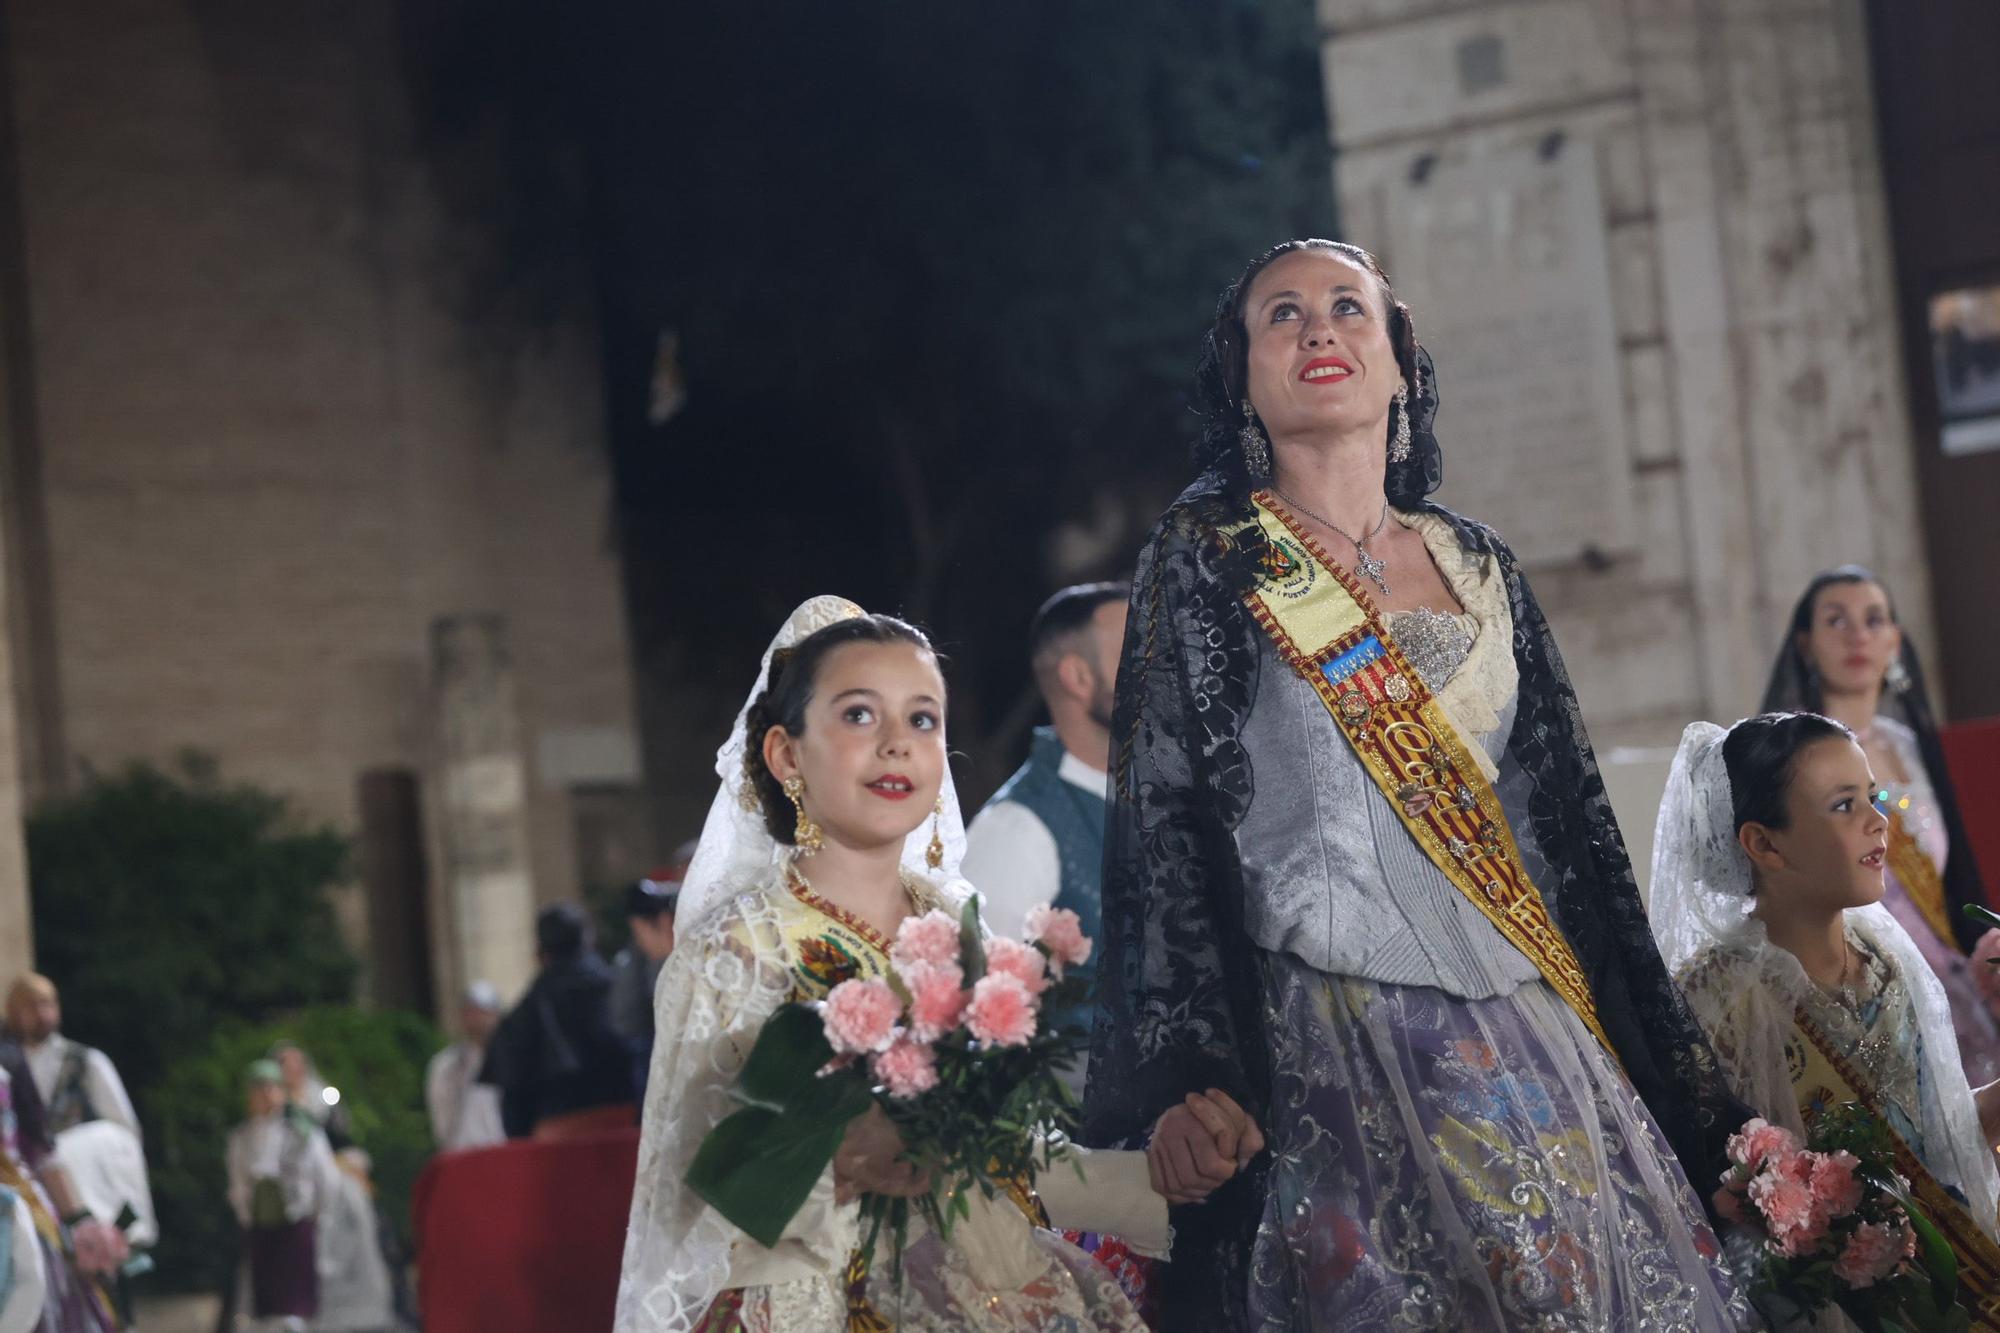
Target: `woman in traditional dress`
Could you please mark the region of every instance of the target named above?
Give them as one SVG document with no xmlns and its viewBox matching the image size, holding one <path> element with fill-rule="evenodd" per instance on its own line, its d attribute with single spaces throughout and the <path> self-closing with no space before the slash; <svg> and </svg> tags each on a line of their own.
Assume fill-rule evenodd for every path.
<svg viewBox="0 0 2000 1333">
<path fill-rule="evenodd" d="M 1909 934 L 1881 904 L 1890 820 L 1874 797 L 1877 776 L 1848 728 L 1816 714 L 1761 714 L 1728 730 L 1701 722 L 1688 727 L 1671 774 L 1656 830 L 1651 914 L 1662 946 L 1736 1093 L 1766 1119 L 1803 1135 L 1811 1116 L 1826 1106 L 1858 1101 L 1883 1119 L 1897 1139 L 1900 1170 L 1911 1178 L 1919 1206 L 1958 1251 L 1962 1287 L 1978 1328 L 2000 1330 L 2000 1249 L 1995 1246 L 2000 1191 L 1993 1151 L 2000 1138 L 2000 1082 L 1971 1091 L 1959 1060 L 1944 990 Z"/>
<path fill-rule="evenodd" d="M 912 1196 L 928 1188 L 879 1108 L 862 1117 L 777 1245 L 768 1249 L 748 1238 L 685 1186 L 686 1171 L 706 1134 L 736 1107 L 729 1091 L 764 1022 L 786 1002 L 821 998 L 842 979 L 888 975 L 890 943 L 904 918 L 938 907 L 960 913 L 970 888 L 955 876 L 964 833 L 946 762 L 944 686 L 928 642 L 913 627 L 834 598 L 817 598 L 795 611 L 766 656 L 763 674 L 717 764 L 723 782 L 682 889 L 678 918 L 685 928 L 656 989 L 657 1036 L 616 1323 L 618 1333 L 745 1329 L 805 1333 L 839 1330 L 1142 1330 L 1142 1323 L 1110 1274 L 1052 1232 L 1032 1225 L 1024 1202 L 973 1200 L 973 1218 L 955 1228 L 949 1246 L 921 1230 L 904 1255 L 900 1286 L 888 1263 L 862 1264 L 856 1193 Z M 1058 1226 L 1117 1233 L 1157 1255 L 1167 1247 L 1166 1206 L 1140 1153 L 1084 1154 L 1085 1185 L 1065 1163 L 1041 1177 L 1042 1203 Z M 1202 1100 L 1211 1150 L 1251 1152 L 1260 1142 L 1238 1110 Z"/>
<path fill-rule="evenodd" d="M 1964 915 L 1964 904 L 1985 904 L 1984 892 L 1944 757 L 1917 652 L 1902 632 L 1886 589 L 1867 569 L 1850 564 L 1815 576 L 1795 606 L 1763 700 L 1765 711 L 1808 711 L 1836 718 L 1854 732 L 1887 794 L 1889 836 L 1884 905 L 1914 940 L 1948 996 L 1961 1060 L 1975 1085 L 2000 1078 L 2000 1009 L 1996 1004 L 1991 965 L 1983 960 L 2000 954 L 2000 933 L 1989 933 Z"/>
<path fill-rule="evenodd" d="M 1748 1315 L 1679 1162 L 1708 1179 L 1721 1167 L 1726 1136 L 1743 1120 L 1655 949 L 1575 700 L 1544 618 L 1511 553 L 1495 533 L 1428 501 L 1441 476 L 1435 371 L 1375 260 L 1352 245 L 1304 240 L 1268 252 L 1223 295 L 1198 375 L 1204 472 L 1158 523 L 1138 566 L 1115 712 L 1098 1019 L 1086 1099 L 1086 1143 L 1134 1145 L 1148 1138 L 1170 1186 L 1221 1181 L 1178 1103 L 1189 1090 L 1219 1086 L 1259 1117 L 1271 1149 L 1201 1207 L 1175 1210 L 1176 1260 L 1162 1277 L 1166 1328 L 1725 1329 Z"/>
</svg>

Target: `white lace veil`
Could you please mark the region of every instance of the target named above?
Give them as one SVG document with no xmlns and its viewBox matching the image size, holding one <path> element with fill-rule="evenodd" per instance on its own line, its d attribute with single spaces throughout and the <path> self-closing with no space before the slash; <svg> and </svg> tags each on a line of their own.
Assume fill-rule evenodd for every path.
<svg viewBox="0 0 2000 1333">
<path fill-rule="evenodd" d="M 1785 1050 L 1798 1006 L 1815 985 L 1792 954 L 1772 944 L 1756 916 L 1751 863 L 1737 841 L 1731 788 L 1722 751 L 1727 731 L 1709 722 L 1695 722 L 1686 729 L 1670 774 L 1655 831 L 1650 913 L 1653 930 L 1670 971 L 1680 977 L 1695 1014 L 1713 1043 L 1734 1092 L 1763 1117 L 1801 1133 L 1803 1128 Z M 1962 1189 L 1973 1215 L 1993 1229 L 2000 1184 L 1959 1057 L 1947 996 L 1917 946 L 1886 908 L 1878 904 L 1846 912 L 1849 928 L 1894 962 L 1914 1003 L 1924 1048 L 1923 1134 L 1933 1175 Z M 1699 959 L 1705 966 L 1691 977 L 1683 971 Z"/>
<path fill-rule="evenodd" d="M 866 614 L 861 607 L 843 598 L 824 594 L 807 600 L 787 618 L 763 656 L 758 676 L 715 760 L 720 783 L 680 890 L 676 914 L 683 928 L 691 926 L 732 887 L 759 881 L 789 850 L 770 836 L 754 789 L 749 782 L 744 757 L 753 740 L 746 735 L 748 710 L 769 685 L 773 656 L 832 624 Z M 943 867 L 933 872 L 927 865 L 926 854 L 932 835 L 932 821 L 926 821 L 908 836 L 902 859 L 904 867 L 928 880 L 956 881 L 965 850 L 965 828 L 948 765 L 941 785 L 942 813 L 936 824 L 944 849 Z"/>
</svg>

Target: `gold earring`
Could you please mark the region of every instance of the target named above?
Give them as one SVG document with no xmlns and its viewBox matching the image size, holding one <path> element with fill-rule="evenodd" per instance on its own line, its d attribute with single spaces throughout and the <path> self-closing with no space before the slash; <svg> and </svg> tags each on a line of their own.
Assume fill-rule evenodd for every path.
<svg viewBox="0 0 2000 1333">
<path fill-rule="evenodd" d="M 925 853 L 926 865 L 933 871 L 939 870 L 943 864 L 945 852 L 940 829 L 942 810 L 942 795 L 940 794 L 934 807 L 933 833 Z"/>
<path fill-rule="evenodd" d="M 797 856 L 809 855 L 821 849 L 823 842 L 822 830 L 807 814 L 803 802 L 805 787 L 802 777 L 795 775 L 783 780 L 783 790 L 795 808 L 794 851 Z"/>
</svg>

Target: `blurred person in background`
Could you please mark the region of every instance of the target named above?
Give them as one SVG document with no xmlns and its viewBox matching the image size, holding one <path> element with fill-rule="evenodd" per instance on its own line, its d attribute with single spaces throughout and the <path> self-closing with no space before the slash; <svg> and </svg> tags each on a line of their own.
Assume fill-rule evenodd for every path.
<svg viewBox="0 0 2000 1333">
<path fill-rule="evenodd" d="M 502 1120 L 499 1089 L 478 1081 L 490 1041 L 504 1011 L 498 992 L 491 984 L 481 979 L 467 987 L 459 1011 L 460 1039 L 434 1054 L 428 1066 L 425 1081 L 426 1103 L 433 1134 L 441 1151 L 450 1152 L 498 1144 L 507 1138 Z"/>
<path fill-rule="evenodd" d="M 1966 918 L 1962 907 L 1986 902 L 1915 647 L 1902 631 L 1887 589 L 1867 568 L 1848 564 L 1812 578 L 1793 610 L 1762 703 L 1765 712 L 1802 711 L 1830 716 L 1853 731 L 1882 790 L 1890 827 L 1883 904 L 1913 939 L 1948 996 L 1963 1069 L 1974 1087 L 2000 1079 L 2000 972 L 1983 960 L 2000 955 L 2000 931 L 1988 931 Z"/>
<path fill-rule="evenodd" d="M 496 1085 L 500 1091 L 503 1124 L 509 1137 L 554 1137 L 631 1117 L 634 1093 L 626 1050 L 609 1020 L 610 969 L 592 950 L 589 920 L 577 905 L 560 902 L 541 909 L 536 921 L 539 972 L 523 999 L 499 1022 L 479 1081 Z"/>
<path fill-rule="evenodd" d="M 229 1132 L 225 1151 L 228 1197 L 245 1241 L 237 1310 L 249 1310 L 252 1328 L 264 1333 L 300 1333 L 319 1310 L 320 1291 L 316 1234 L 318 1219 L 338 1187 L 338 1171 L 326 1136 L 309 1114 L 290 1099 L 279 1063 L 268 1058 L 254 1061 L 246 1072 L 246 1119 Z"/>
<path fill-rule="evenodd" d="M 58 1134 L 79 1124 L 105 1119 L 122 1125 L 136 1136 L 141 1132 L 135 1110 L 115 1066 L 103 1052 L 62 1035 L 59 991 L 50 979 L 32 971 L 17 979 L 9 990 L 6 1007 L 7 1026 L 21 1045 L 35 1084 L 46 1110 L 51 1132 Z"/>
<path fill-rule="evenodd" d="M 319 1293 L 318 1310 L 310 1325 L 314 1333 L 384 1333 L 399 1326 L 394 1309 L 392 1273 L 384 1254 L 372 1179 L 372 1158 L 360 1147 L 347 1147 L 336 1153 L 331 1187 L 317 1219 L 315 1239 Z"/>
<path fill-rule="evenodd" d="M 325 1082 L 309 1054 L 296 1042 L 286 1039 L 275 1042 L 266 1055 L 280 1068 L 287 1103 L 294 1111 L 305 1116 L 326 1133 L 331 1146 L 339 1148 L 351 1142 L 346 1112 L 339 1104 L 339 1093 Z"/>
<path fill-rule="evenodd" d="M 613 959 L 609 1006 L 611 1024 L 628 1048 L 634 1089 L 643 1092 L 654 1039 L 654 992 L 661 969 L 673 950 L 678 883 L 645 878 L 631 884 L 625 894 L 625 913 L 633 942 Z"/>
<path fill-rule="evenodd" d="M 120 1327 L 107 1284 L 130 1253 L 121 1231 L 95 1218 L 80 1203 L 64 1167 L 19 1043 L 0 1038 L 0 1185 L 25 1204 L 40 1260 L 34 1265 L 17 1265 L 25 1282 L 40 1276 L 43 1296 L 38 1333 L 110 1333 Z M 9 1207 L 9 1221 L 18 1217 L 18 1207 Z"/>
</svg>

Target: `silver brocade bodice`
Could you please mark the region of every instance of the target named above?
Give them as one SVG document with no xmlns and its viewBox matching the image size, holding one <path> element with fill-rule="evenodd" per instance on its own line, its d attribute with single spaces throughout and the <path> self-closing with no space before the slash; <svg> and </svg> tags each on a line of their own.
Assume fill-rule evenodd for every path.
<svg viewBox="0 0 2000 1333">
<path fill-rule="evenodd" d="M 1429 860 L 1372 781 L 1314 689 L 1260 636 L 1258 685 L 1241 734 L 1254 779 L 1253 798 L 1236 835 L 1246 881 L 1245 928 L 1259 947 L 1291 954 L 1319 971 L 1391 984 L 1434 986 L 1460 998 L 1479 999 L 1507 994 L 1538 976 L 1537 968 Z M 1461 618 L 1431 611 L 1390 616 L 1389 629 L 1428 685 L 1441 688 L 1465 661 L 1473 641 Z M 1516 708 L 1510 697 L 1493 732 L 1463 738 L 1484 748 L 1500 767 L 1496 788 L 1532 879 L 1546 879 L 1546 866 L 1525 833 L 1526 774 L 1504 752 Z"/>
</svg>

